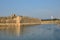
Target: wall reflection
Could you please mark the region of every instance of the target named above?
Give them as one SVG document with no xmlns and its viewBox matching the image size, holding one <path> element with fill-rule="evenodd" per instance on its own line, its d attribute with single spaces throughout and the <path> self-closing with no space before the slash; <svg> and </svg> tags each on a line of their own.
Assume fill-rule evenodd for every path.
<svg viewBox="0 0 60 40">
<path fill-rule="evenodd" d="M 3 33 L 1 36 L 5 36 L 5 35 L 9 36 L 20 36 L 21 32 L 22 32 L 20 27 L 7 27 L 7 29 L 0 29 L 0 34 Z M 4 34 L 4 35 L 3 35 L 3 34 Z"/>
</svg>

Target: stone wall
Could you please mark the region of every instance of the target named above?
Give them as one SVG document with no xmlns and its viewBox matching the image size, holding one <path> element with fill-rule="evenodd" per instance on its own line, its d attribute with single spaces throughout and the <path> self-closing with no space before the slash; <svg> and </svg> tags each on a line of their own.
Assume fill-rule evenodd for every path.
<svg viewBox="0 0 60 40">
<path fill-rule="evenodd" d="M 40 23 L 41 20 L 37 18 L 26 17 L 22 17 L 21 23 Z"/>
<path fill-rule="evenodd" d="M 4 25 L 9 26 L 20 26 L 20 22 L 21 18 L 20 16 L 11 16 L 7 17 L 0 17 L 0 26 L 6 26 Z"/>
</svg>

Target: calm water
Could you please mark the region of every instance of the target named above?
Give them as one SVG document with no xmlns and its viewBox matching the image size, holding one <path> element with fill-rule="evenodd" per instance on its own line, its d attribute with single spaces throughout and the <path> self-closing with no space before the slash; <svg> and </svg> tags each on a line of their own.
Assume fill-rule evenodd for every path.
<svg viewBox="0 0 60 40">
<path fill-rule="evenodd" d="M 60 40 L 60 25 L 52 24 L 44 24 L 46 25 L 41 25 L 29 26 L 21 27 L 21 30 L 13 29 L 9 30 L 11 29 L 4 30 L 0 30 L 0 40 Z"/>
</svg>

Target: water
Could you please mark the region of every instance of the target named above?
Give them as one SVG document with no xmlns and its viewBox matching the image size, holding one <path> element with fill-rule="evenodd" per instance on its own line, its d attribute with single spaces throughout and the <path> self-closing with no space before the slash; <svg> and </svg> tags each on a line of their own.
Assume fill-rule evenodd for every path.
<svg viewBox="0 0 60 40">
<path fill-rule="evenodd" d="M 54 24 L 43 24 L 45 25 L 41 25 L 29 26 L 21 27 L 21 30 L 19 31 L 15 29 L 9 30 L 10 29 L 6 30 L 0 30 L 0 40 L 60 40 L 60 25 Z"/>
</svg>

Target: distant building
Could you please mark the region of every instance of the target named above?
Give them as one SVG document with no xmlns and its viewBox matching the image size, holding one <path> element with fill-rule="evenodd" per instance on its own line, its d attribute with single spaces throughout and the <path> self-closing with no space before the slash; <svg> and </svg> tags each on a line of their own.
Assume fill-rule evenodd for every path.
<svg viewBox="0 0 60 40">
<path fill-rule="evenodd" d="M 51 15 L 51 19 L 54 19 L 53 15 L 52 17 Z"/>
</svg>

